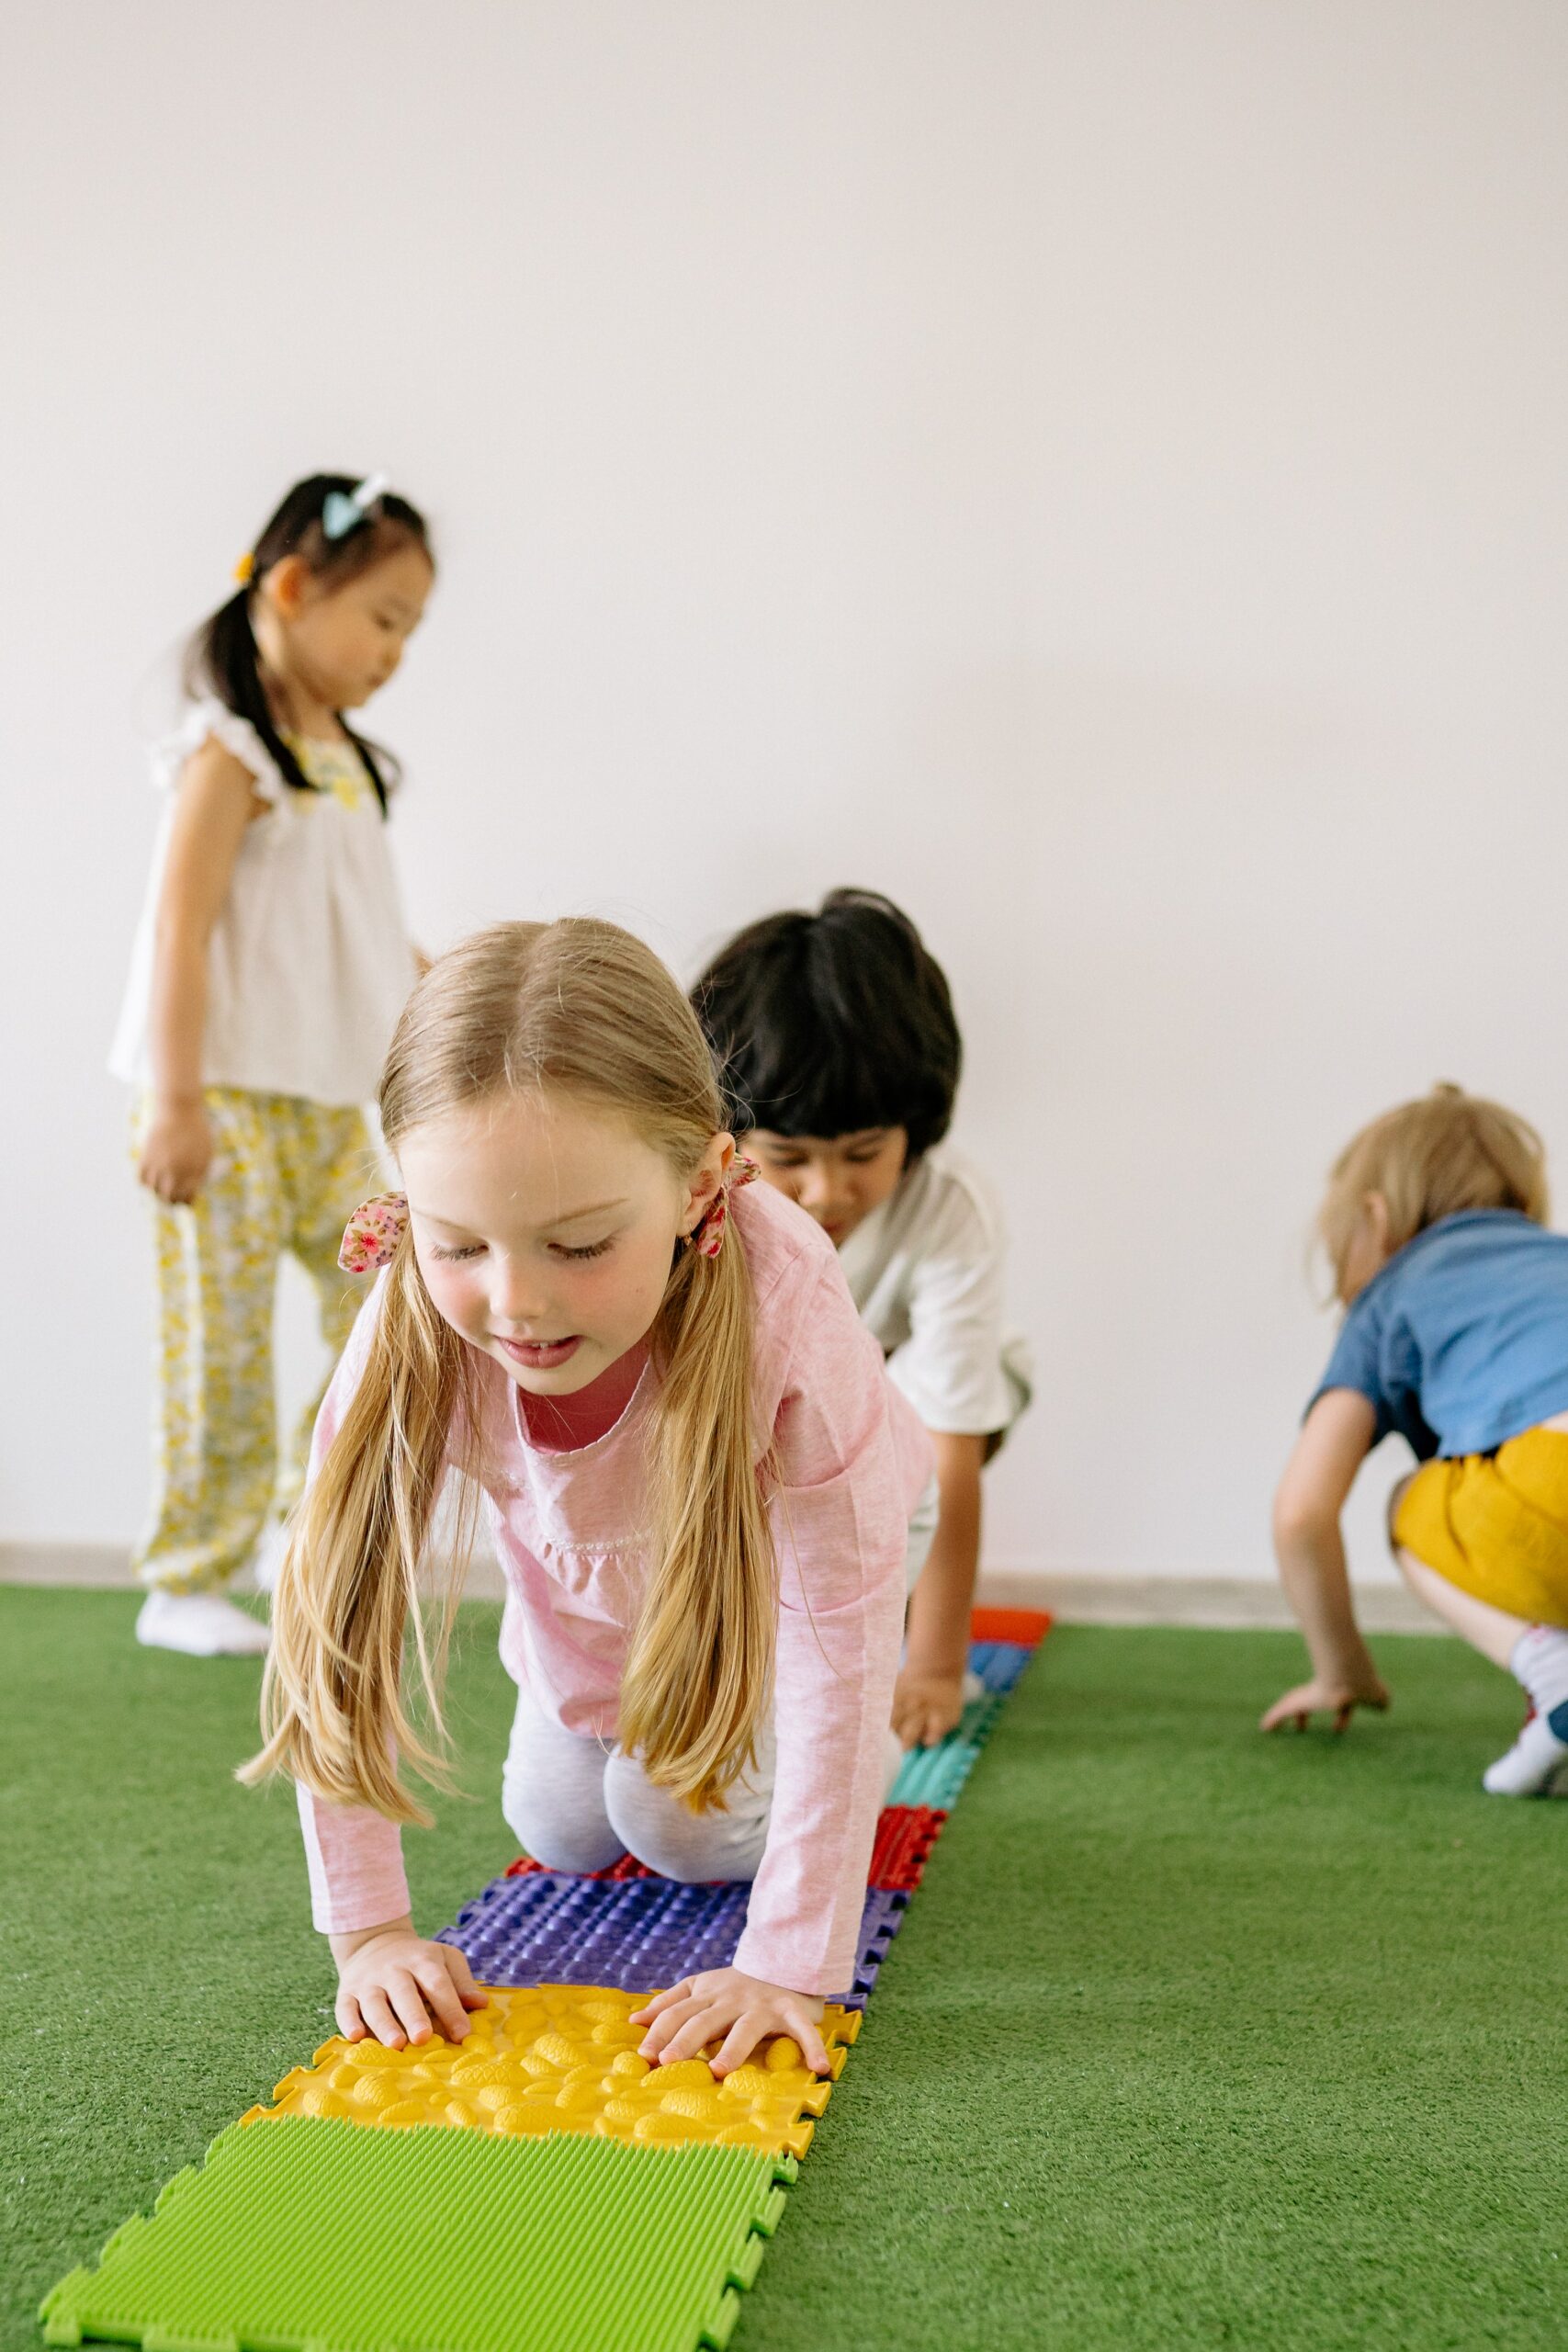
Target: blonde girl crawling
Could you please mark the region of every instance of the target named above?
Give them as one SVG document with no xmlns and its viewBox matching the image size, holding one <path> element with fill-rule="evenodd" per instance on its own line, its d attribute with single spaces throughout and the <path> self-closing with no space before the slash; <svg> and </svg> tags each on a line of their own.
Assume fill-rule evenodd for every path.
<svg viewBox="0 0 1568 2352">
<path fill-rule="evenodd" d="M 501 1656 L 519 1688 L 502 1799 L 510 1829 L 547 1866 L 588 1872 L 628 1851 L 658 1871 L 682 1880 L 755 1879 L 736 1962 L 670 1987 L 638 2013 L 649 2059 L 672 2063 L 716 2044 L 716 2072 L 739 2066 L 765 2035 L 787 2030 L 821 2071 L 821 2002 L 850 1984 L 875 1817 L 898 1751 L 887 1730 L 918 1510 L 931 1474 L 930 1443 L 859 1319 L 829 1238 L 737 1160 L 700 1029 L 675 980 L 647 947 L 612 924 L 583 920 L 495 926 L 450 951 L 415 988 L 391 1045 L 379 1097 L 384 1133 L 407 1186 L 351 1222 L 344 1256 L 384 1267 L 321 1408 L 305 1498 L 279 1578 L 263 1702 L 264 1748 L 240 1777 L 288 1772 L 297 1781 L 317 1926 L 332 1939 L 341 2030 L 393 2045 L 467 2033 L 466 2011 L 484 2004 L 460 1952 L 417 1934 L 401 1863 L 399 1824 L 429 1820 L 402 1785 L 400 1765 L 439 1778 L 445 1740 L 438 1690 L 460 1565 L 435 1627 L 423 1626 L 418 1587 L 440 1490 L 455 1467 L 479 1491 L 507 1585 Z M 421 1736 L 402 1690 L 406 1634 L 434 1736 Z"/>
<path fill-rule="evenodd" d="M 1544 1229 L 1548 1210 L 1543 1147 L 1528 1123 L 1502 1107 L 1446 1084 L 1384 1114 L 1358 1135 L 1336 1161 L 1319 1222 L 1346 1317 L 1276 1496 L 1273 1528 L 1280 1575 L 1312 1656 L 1312 1679 L 1281 1696 L 1261 1719 L 1267 1731 L 1326 1710 L 1343 1730 L 1357 1705 L 1387 1706 L 1388 1697 L 1355 1622 L 1338 1520 L 1363 1459 L 1389 1433 L 1404 1436 L 1421 1466 L 1395 1486 L 1389 1507 L 1390 1542 L 1407 1584 L 1430 1611 L 1520 1683 L 1533 1710 L 1517 1742 L 1483 1774 L 1489 1793 L 1517 1796 L 1543 1792 L 1568 1757 L 1568 1238 Z"/>
</svg>

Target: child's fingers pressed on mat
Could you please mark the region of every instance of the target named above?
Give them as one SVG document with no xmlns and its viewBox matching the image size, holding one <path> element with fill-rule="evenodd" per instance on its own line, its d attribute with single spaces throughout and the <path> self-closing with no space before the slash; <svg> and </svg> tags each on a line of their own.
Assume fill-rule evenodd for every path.
<svg viewBox="0 0 1568 2352">
<path fill-rule="evenodd" d="M 443 1946 L 444 1958 L 432 1957 L 417 1962 L 412 1973 L 429 2009 L 434 2027 L 449 2041 L 462 2041 L 468 2032 L 468 2011 L 487 2006 L 487 1996 L 475 1985 L 463 1954 Z"/>
<path fill-rule="evenodd" d="M 769 2017 L 766 2013 L 748 2009 L 731 2028 L 712 2063 L 715 2074 L 722 2076 L 744 2064 L 761 2041 L 785 2030 L 798 2041 L 804 2064 L 816 2075 L 829 2072 L 829 2060 L 820 2034 L 806 2003 L 780 2004 L 779 2015 Z M 784 2018 L 782 2030 L 778 2017 Z"/>
<path fill-rule="evenodd" d="M 434 2005 L 423 1982 L 423 1970 L 417 1965 L 393 1967 L 387 1972 L 385 1991 L 398 2022 L 410 2044 L 419 2044 L 430 2039 L 436 2021 L 433 2016 Z M 461 2030 L 468 2030 L 465 2018 Z"/>
<path fill-rule="evenodd" d="M 724 2045 L 712 2061 L 716 2072 L 728 2072 L 744 2064 L 761 2041 L 786 2033 L 799 2041 L 805 2062 L 815 2073 L 827 2073 L 829 2062 L 818 2030 L 824 2007 L 820 1999 L 770 1984 L 733 1967 L 706 1971 L 671 1988 L 632 2018 L 635 2024 L 651 2017 L 639 2053 L 661 2064 L 696 2056 L 712 2041 Z"/>
<path fill-rule="evenodd" d="M 453 1947 L 419 1938 L 409 1926 L 376 1932 L 341 1954 L 336 2015 L 346 2039 L 363 2039 L 367 2032 L 391 2047 L 423 2043 L 435 2032 L 453 2041 L 461 2041 L 468 2032 L 468 2011 L 486 2006 L 487 1996 L 475 1982 L 465 1955 Z"/>
<path fill-rule="evenodd" d="M 384 1989 L 378 1985 L 366 1988 L 360 1996 L 360 2010 L 369 2035 L 389 2047 L 400 2048 L 405 2046 L 406 2037 Z"/>
<path fill-rule="evenodd" d="M 677 1990 L 665 1996 L 639 2047 L 641 2054 L 656 2061 L 662 2057 L 688 2054 L 684 2048 L 678 2052 L 672 2046 L 692 2019 L 705 2015 L 709 2006 L 707 1999 L 691 1989 L 689 1984 L 683 1993 Z M 699 2036 L 693 2049 L 700 2047 L 703 2037 Z"/>
<path fill-rule="evenodd" d="M 654 1995 L 643 2007 L 630 2013 L 629 2022 L 635 2025 L 653 2020 L 666 2012 L 672 2005 L 686 1998 L 691 1991 L 694 1980 L 688 1977 L 670 1987 Z"/>
</svg>

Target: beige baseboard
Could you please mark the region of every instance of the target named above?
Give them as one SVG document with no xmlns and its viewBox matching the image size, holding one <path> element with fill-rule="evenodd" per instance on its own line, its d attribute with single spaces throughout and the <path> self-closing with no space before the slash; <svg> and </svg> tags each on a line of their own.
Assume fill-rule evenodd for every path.
<svg viewBox="0 0 1568 2352">
<path fill-rule="evenodd" d="M 1278 1584 L 1261 1579 L 1083 1575 L 998 1569 L 983 1575 L 978 1598 L 988 1606 L 1047 1610 L 1063 1623 L 1288 1630 L 1293 1623 Z M 0 1543 L 0 1584 L 127 1589 L 130 1581 L 127 1549 L 109 1544 Z M 1436 1633 L 1443 1630 L 1401 1586 L 1379 1583 L 1357 1589 L 1357 1613 L 1367 1633 Z M 466 1588 L 470 1598 L 494 1600 L 502 1597 L 500 1570 L 493 1559 L 480 1555 L 473 1564 Z"/>
<path fill-rule="evenodd" d="M 1280 1586 L 1273 1580 L 1162 1576 L 1138 1577 L 994 1570 L 981 1576 L 978 1597 L 984 1605 L 1048 1610 L 1059 1623 L 1118 1626 L 1179 1626 L 1235 1630 L 1292 1630 L 1295 1623 Z M 1446 1630 L 1402 1585 L 1382 1582 L 1357 1586 L 1354 1601 L 1359 1624 L 1367 1634 L 1409 1633 L 1439 1634 Z"/>
<path fill-rule="evenodd" d="M 127 1589 L 130 1583 L 129 1549 L 119 1546 L 93 1544 L 0 1542 L 0 1584 L 11 1584 L 101 1589 Z"/>
</svg>

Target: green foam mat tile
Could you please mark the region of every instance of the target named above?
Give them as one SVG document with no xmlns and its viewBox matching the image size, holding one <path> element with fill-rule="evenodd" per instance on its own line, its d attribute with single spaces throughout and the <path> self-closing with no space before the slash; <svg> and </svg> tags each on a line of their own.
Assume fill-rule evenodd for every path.
<svg viewBox="0 0 1568 2352">
<path fill-rule="evenodd" d="M 131 2219 L 108 2241 L 96 2271 L 75 2270 L 51 2291 L 40 2311 L 47 2344 L 130 2343 L 148 2352 L 690 2352 L 726 2346 L 739 2311 L 737 2290 L 750 2285 L 796 2169 L 791 2158 L 700 2146 L 649 2149 L 578 2136 L 512 2141 L 459 2130 L 366 2131 L 338 2120 L 286 2118 L 226 2130 L 210 2146 L 203 2167 L 184 2170 L 164 2188 L 152 2216 Z"/>
</svg>

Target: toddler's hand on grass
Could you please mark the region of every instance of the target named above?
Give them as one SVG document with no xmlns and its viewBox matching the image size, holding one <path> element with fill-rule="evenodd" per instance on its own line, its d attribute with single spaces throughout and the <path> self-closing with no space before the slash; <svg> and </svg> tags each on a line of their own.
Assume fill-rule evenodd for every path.
<svg viewBox="0 0 1568 2352">
<path fill-rule="evenodd" d="M 467 2012 L 488 2005 L 488 1996 L 477 1986 L 464 1953 L 453 1947 L 419 1938 L 411 1926 L 376 1931 L 339 1959 L 339 1986 L 334 2010 L 341 2033 L 350 2041 L 373 2037 L 392 2049 L 423 2042 L 436 2031 L 451 2041 L 461 2041 L 468 2031 Z"/>
<path fill-rule="evenodd" d="M 820 1999 L 758 1980 L 731 1966 L 700 1973 L 659 1994 L 629 2018 L 630 2024 L 649 2026 L 639 2052 L 658 2065 L 697 2056 L 710 2041 L 722 2041 L 710 2064 L 718 2078 L 745 2064 L 761 2042 L 772 2035 L 789 2034 L 799 2044 L 805 2064 L 818 2075 L 829 2072 L 828 2054 L 819 2031 L 825 2006 Z"/>
<path fill-rule="evenodd" d="M 1259 1728 L 1269 1733 L 1293 1721 L 1298 1733 L 1306 1731 L 1310 1716 L 1316 1712 L 1330 1712 L 1334 1717 L 1333 1728 L 1336 1733 L 1344 1733 L 1358 1704 L 1383 1711 L 1390 1705 L 1390 1695 L 1385 1686 L 1375 1676 L 1359 1684 L 1315 1678 L 1284 1694 L 1261 1716 Z"/>
<path fill-rule="evenodd" d="M 899 1673 L 895 1690 L 891 1724 L 905 1748 L 933 1746 L 959 1724 L 963 1713 L 963 1671 L 934 1673 L 905 1668 Z"/>
</svg>

